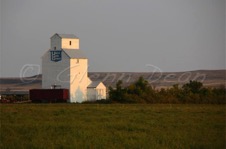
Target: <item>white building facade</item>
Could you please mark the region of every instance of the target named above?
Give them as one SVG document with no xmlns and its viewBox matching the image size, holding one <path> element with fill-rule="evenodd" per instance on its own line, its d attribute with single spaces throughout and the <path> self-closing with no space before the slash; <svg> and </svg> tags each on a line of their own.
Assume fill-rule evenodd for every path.
<svg viewBox="0 0 226 149">
<path fill-rule="evenodd" d="M 87 96 L 89 101 L 93 101 L 97 100 L 106 99 L 106 88 L 104 84 L 102 82 L 98 81 L 93 81 L 92 84 L 91 82 L 87 88 L 87 90 L 88 96 Z"/>
<path fill-rule="evenodd" d="M 69 89 L 70 97 L 69 102 L 73 103 L 78 102 L 80 103 L 89 100 L 93 100 L 106 99 L 106 88 L 102 82 L 98 84 L 99 86 L 97 90 L 96 87 L 93 87 L 94 82 L 91 81 L 88 77 L 88 60 L 79 47 L 79 38 L 72 34 L 54 34 L 51 38 L 50 48 L 42 57 L 42 88 L 45 89 L 51 88 L 53 86 L 60 86 L 58 87 Z M 98 95 L 95 99 L 93 95 L 94 94 Z M 103 90 L 100 94 L 99 90 Z"/>
</svg>

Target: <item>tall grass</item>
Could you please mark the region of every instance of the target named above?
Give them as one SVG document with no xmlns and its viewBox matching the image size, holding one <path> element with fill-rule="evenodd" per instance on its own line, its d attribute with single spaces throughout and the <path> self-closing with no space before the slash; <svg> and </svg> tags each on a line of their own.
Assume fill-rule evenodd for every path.
<svg viewBox="0 0 226 149">
<path fill-rule="evenodd" d="M 1 111 L 1 127 L 0 131 L 1 137 L 1 143 L 0 148 L 34 148 L 82 148 L 173 148 L 225 148 L 226 137 L 225 124 L 226 117 L 225 112 L 225 105 L 146 105 L 138 104 L 134 105 L 112 104 L 110 105 L 88 104 L 10 104 L 8 105 L 0 105 Z"/>
</svg>

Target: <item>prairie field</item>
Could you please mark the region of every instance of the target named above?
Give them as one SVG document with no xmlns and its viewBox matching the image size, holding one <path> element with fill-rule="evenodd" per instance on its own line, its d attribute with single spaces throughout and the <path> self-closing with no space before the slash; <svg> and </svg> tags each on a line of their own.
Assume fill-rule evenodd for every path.
<svg viewBox="0 0 226 149">
<path fill-rule="evenodd" d="M 1 149 L 14 149 L 26 148 L 30 149 L 63 148 L 69 148 L 73 149 L 78 148 L 130 148 L 168 148 L 172 149 L 179 148 L 189 148 L 193 149 L 208 148 L 213 148 L 222 149 L 226 147 L 226 120 L 225 105 L 202 105 L 180 104 L 93 104 L 0 104 L 0 115 L 1 124 L 0 133 Z"/>
</svg>

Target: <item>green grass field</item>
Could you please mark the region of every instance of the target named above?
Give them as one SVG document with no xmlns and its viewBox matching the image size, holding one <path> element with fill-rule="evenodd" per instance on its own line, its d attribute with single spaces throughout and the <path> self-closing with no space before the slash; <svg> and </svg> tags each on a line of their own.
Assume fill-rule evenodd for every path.
<svg viewBox="0 0 226 149">
<path fill-rule="evenodd" d="M 169 148 L 173 149 L 178 148 L 191 148 L 195 149 L 206 148 L 212 148 L 221 149 L 225 148 L 226 138 L 226 120 L 225 105 L 174 105 L 166 104 L 158 105 L 139 104 L 135 105 L 115 104 L 102 105 L 94 104 L 7 104 L 0 105 L 1 111 L 1 127 L 0 131 L 1 137 L 0 149 L 9 148 L 13 148 L 17 149 L 24 148 L 32 149 L 39 148 L 43 149 L 48 148 L 69 148 L 73 149 L 78 148 L 145 148 Z"/>
</svg>

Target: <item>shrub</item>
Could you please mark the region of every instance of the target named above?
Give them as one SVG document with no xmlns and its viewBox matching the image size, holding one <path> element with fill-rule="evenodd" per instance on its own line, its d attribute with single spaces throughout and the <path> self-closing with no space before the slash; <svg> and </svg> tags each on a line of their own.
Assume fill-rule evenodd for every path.
<svg viewBox="0 0 226 149">
<path fill-rule="evenodd" d="M 225 94 L 226 96 L 226 91 L 225 87 L 210 89 L 212 88 L 205 88 L 201 82 L 193 81 L 188 82 L 190 83 L 185 84 L 181 87 L 180 88 L 178 84 L 173 85 L 171 88 L 166 89 L 154 90 L 143 77 L 140 77 L 137 81 L 124 88 L 122 86 L 123 81 L 118 81 L 116 85 L 116 90 L 111 87 L 109 89 L 109 98 L 112 102 L 127 103 L 190 103 L 199 104 L 203 103 L 218 104 L 224 104 L 226 103 Z"/>
</svg>

